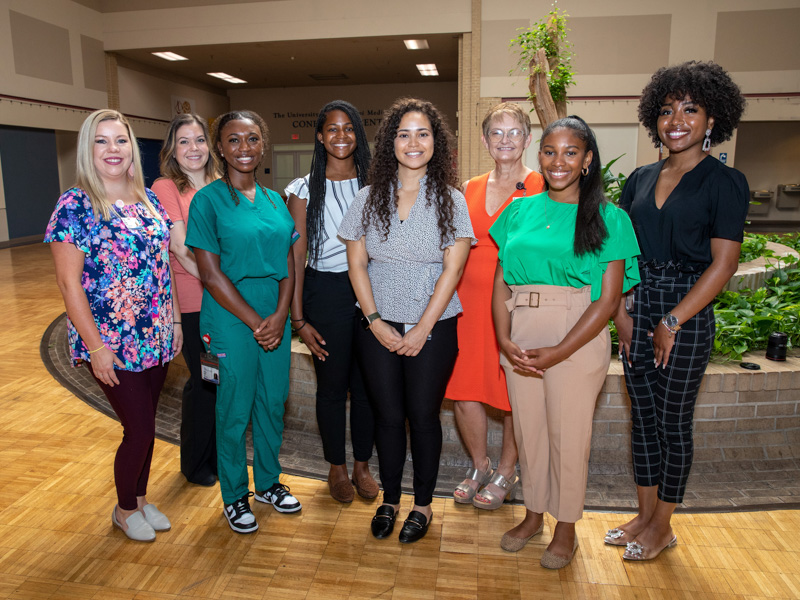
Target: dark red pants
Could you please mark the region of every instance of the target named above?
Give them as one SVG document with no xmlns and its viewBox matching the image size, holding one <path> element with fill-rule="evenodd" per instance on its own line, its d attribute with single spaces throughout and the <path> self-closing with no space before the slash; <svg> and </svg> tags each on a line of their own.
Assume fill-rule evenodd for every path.
<svg viewBox="0 0 800 600">
<path fill-rule="evenodd" d="M 135 510 L 137 506 L 137 497 L 146 495 L 155 436 L 155 417 L 159 397 L 166 378 L 168 368 L 168 364 L 158 366 L 139 372 L 116 370 L 115 374 L 121 383 L 111 387 L 96 379 L 123 425 L 123 439 L 117 450 L 114 467 L 114 475 L 119 507 L 124 510 Z M 89 364 L 90 372 L 94 375 Z"/>
</svg>

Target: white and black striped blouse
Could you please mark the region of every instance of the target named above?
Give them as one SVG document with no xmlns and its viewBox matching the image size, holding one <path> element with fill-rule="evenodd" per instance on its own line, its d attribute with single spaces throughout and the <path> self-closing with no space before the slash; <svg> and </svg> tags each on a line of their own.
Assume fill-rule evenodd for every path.
<svg viewBox="0 0 800 600">
<path fill-rule="evenodd" d="M 324 219 L 324 231 L 322 235 L 322 246 L 319 260 L 313 265 L 309 255 L 309 266 L 319 271 L 336 272 L 344 272 L 348 270 L 346 251 L 343 241 L 336 235 L 341 222 L 359 189 L 357 178 L 340 181 L 326 180 L 326 189 Z M 292 194 L 305 201 L 308 207 L 309 195 L 309 175 L 293 180 L 285 189 L 286 198 Z"/>
</svg>

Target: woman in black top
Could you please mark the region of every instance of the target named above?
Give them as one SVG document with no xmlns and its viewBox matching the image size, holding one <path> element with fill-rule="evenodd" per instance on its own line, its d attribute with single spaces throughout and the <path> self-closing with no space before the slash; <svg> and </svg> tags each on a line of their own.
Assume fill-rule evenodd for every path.
<svg viewBox="0 0 800 600">
<path fill-rule="evenodd" d="M 631 521 L 609 531 L 604 541 L 611 545 L 628 545 L 623 559 L 647 561 L 678 542 L 669 522 L 676 507 L 682 501 L 693 455 L 692 428 L 694 406 L 714 341 L 714 317 L 711 303 L 737 269 L 749 196 L 747 181 L 741 172 L 725 166 L 707 153 L 712 145 L 730 139 L 746 105 L 739 88 L 718 64 L 692 61 L 657 71 L 643 91 L 638 116 L 657 146 L 662 145 L 670 152 L 667 159 L 636 169 L 627 182 L 619 205 L 630 214 L 642 252 L 640 257 L 641 285 L 634 290 L 632 313 L 626 311 L 624 301 L 614 318 L 619 332 L 621 354 L 625 353 L 625 375 L 632 406 L 632 450 L 639 511 Z"/>
</svg>

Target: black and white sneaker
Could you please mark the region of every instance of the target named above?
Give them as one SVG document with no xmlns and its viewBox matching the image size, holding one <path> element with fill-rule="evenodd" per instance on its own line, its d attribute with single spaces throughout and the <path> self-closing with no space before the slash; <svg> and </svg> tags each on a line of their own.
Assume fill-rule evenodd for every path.
<svg viewBox="0 0 800 600">
<path fill-rule="evenodd" d="M 249 492 L 235 502 L 224 507 L 224 514 L 232 530 L 236 532 L 245 534 L 255 532 L 258 528 L 257 522 L 250 508 L 248 497 L 253 496 L 253 492 Z"/>
<path fill-rule="evenodd" d="M 272 505 L 277 511 L 283 513 L 292 513 L 300 511 L 302 507 L 300 503 L 290 492 L 290 488 L 283 484 L 277 483 L 264 492 L 255 491 L 255 500 Z"/>
</svg>

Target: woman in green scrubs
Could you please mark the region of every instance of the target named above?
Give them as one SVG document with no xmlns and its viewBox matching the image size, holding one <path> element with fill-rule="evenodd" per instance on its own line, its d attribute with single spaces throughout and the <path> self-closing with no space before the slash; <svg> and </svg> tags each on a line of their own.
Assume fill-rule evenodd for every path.
<svg viewBox="0 0 800 600">
<path fill-rule="evenodd" d="M 288 314 L 294 283 L 293 255 L 290 249 L 297 237 L 292 218 L 280 196 L 256 182 L 255 173 L 264 153 L 268 129 L 260 116 L 250 111 L 235 111 L 219 116 L 211 132 L 215 148 L 222 160 L 224 177 L 197 191 L 190 209 L 186 245 L 193 248 L 205 290 L 201 307 L 200 327 L 206 346 L 218 362 L 219 384 L 216 417 L 219 481 L 225 507 L 224 513 L 231 528 L 238 533 L 251 533 L 259 527 L 249 505 L 250 492 L 246 458 L 246 428 L 252 420 L 254 455 L 253 465 L 256 500 L 270 504 L 280 512 L 297 512 L 302 506 L 279 480 L 281 469 L 278 457 L 282 441 L 284 406 L 289 386 L 290 344 Z"/>
</svg>

